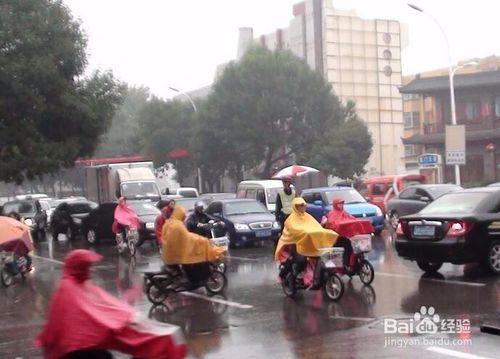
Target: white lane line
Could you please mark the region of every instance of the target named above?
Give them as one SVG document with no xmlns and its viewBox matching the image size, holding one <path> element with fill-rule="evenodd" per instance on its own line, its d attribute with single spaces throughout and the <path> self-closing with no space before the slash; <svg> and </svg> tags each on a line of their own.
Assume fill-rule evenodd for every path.
<svg viewBox="0 0 500 359">
<path fill-rule="evenodd" d="M 259 259 L 243 257 L 229 255 L 227 256 L 226 257 L 226 258 L 240 260 L 249 261 L 253 261 L 257 262 L 261 261 Z"/>
<path fill-rule="evenodd" d="M 468 359 L 493 359 L 491 358 L 490 358 L 473 354 L 466 353 L 454 350 L 442 348 L 440 347 L 433 346 L 431 347 L 426 348 L 426 350 L 430 351 L 444 355 L 453 357 L 457 358 Z"/>
<path fill-rule="evenodd" d="M 369 322 L 374 320 L 377 318 L 361 317 L 357 317 L 339 316 L 335 316 L 331 315 L 333 316 L 328 316 L 332 319 L 350 320 L 354 321 L 358 321 Z"/>
<path fill-rule="evenodd" d="M 54 263 L 61 265 L 64 265 L 64 262 L 57 260 L 49 258 L 36 255 L 32 255 L 33 258 L 39 259 Z"/>
<path fill-rule="evenodd" d="M 250 309 L 254 307 L 251 305 L 238 303 L 238 302 L 229 301 L 217 298 L 205 296 L 200 294 L 189 292 L 180 292 L 179 294 L 183 295 L 197 298 L 217 303 L 224 304 L 228 306 L 230 306 L 242 309 Z"/>
<path fill-rule="evenodd" d="M 375 276 L 383 276 L 401 278 L 408 278 L 421 279 L 427 281 L 437 282 L 447 284 L 465 285 L 469 286 L 478 287 L 482 287 L 486 285 L 485 283 L 468 282 L 453 280 L 442 279 L 430 278 L 423 278 L 416 276 L 412 275 L 402 274 L 383 272 L 379 272 L 375 271 Z"/>
</svg>

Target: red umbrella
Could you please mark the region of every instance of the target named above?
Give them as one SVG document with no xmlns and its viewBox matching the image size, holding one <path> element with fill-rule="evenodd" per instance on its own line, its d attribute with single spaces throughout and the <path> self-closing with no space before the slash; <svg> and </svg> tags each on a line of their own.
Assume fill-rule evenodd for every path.
<svg viewBox="0 0 500 359">
<path fill-rule="evenodd" d="M 282 169 L 273 175 L 272 178 L 278 178 L 276 179 L 287 177 L 292 177 L 304 175 L 310 173 L 316 173 L 320 171 L 316 169 L 308 166 L 299 165 L 295 164 L 294 165 L 286 167 Z"/>
<path fill-rule="evenodd" d="M 24 224 L 10 217 L 0 216 L 0 250 L 10 252 L 14 252 L 18 255 L 23 255 L 32 250 L 33 248 L 32 242 L 30 236 L 30 228 Z"/>
<path fill-rule="evenodd" d="M 178 159 L 186 157 L 188 157 L 190 154 L 188 150 L 183 148 L 175 148 L 173 149 L 167 153 L 167 156 L 172 159 Z"/>
</svg>

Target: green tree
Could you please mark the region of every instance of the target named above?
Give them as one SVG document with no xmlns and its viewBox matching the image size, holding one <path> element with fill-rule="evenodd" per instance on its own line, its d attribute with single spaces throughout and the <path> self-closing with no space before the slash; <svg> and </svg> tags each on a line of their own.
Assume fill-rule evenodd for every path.
<svg viewBox="0 0 500 359">
<path fill-rule="evenodd" d="M 351 178 L 362 175 L 365 171 L 364 168 L 372 151 L 373 143 L 370 135 L 365 124 L 357 115 L 354 102 L 348 101 L 346 105 L 343 109 L 344 115 L 344 120 L 337 126 L 328 129 L 325 134 L 317 139 L 309 152 L 299 154 L 298 159 L 304 161 L 313 166 L 342 178 Z"/>
<path fill-rule="evenodd" d="M 230 139 L 225 152 L 230 154 L 227 166 L 234 172 L 236 179 L 240 179 L 242 168 L 248 169 L 259 166 L 259 174 L 263 177 L 269 177 L 273 168 L 279 161 L 288 159 L 291 154 L 309 153 L 315 142 L 324 135 L 326 129 L 338 126 L 343 120 L 344 111 L 341 104 L 331 91 L 331 87 L 321 75 L 311 70 L 306 63 L 288 51 L 270 51 L 261 47 L 254 47 L 239 62 L 230 64 L 216 83 L 210 99 L 218 115 L 206 125 L 219 128 L 218 142 Z"/>
<path fill-rule="evenodd" d="M 76 158 L 93 154 L 100 137 L 108 127 L 113 114 L 121 100 L 120 85 L 110 72 L 95 73 L 89 78 L 82 78 L 87 61 L 86 52 L 86 39 L 78 22 L 73 19 L 69 10 L 58 0 L 5 0 L 0 3 L 0 180 L 20 182 L 25 179 L 56 171 L 60 168 L 72 166 Z"/>
<path fill-rule="evenodd" d="M 147 103 L 150 96 L 149 89 L 144 87 L 125 87 L 123 95 L 123 102 L 113 117 L 110 128 L 102 138 L 95 155 L 101 157 L 128 156 L 140 153 L 142 149 L 141 142 L 139 136 L 139 115 L 144 107 Z"/>
<path fill-rule="evenodd" d="M 144 152 L 152 157 L 154 162 L 157 167 L 163 165 L 167 162 L 172 162 L 176 168 L 177 174 L 177 180 L 182 183 L 185 178 L 195 169 L 195 162 L 191 145 L 195 131 L 195 121 L 196 115 L 189 103 L 178 101 L 165 101 L 156 97 L 152 97 L 139 113 L 140 123 L 140 132 L 141 144 Z M 185 157 L 172 159 L 168 157 L 168 153 L 175 149 L 181 149 L 189 151 L 189 155 Z"/>
</svg>

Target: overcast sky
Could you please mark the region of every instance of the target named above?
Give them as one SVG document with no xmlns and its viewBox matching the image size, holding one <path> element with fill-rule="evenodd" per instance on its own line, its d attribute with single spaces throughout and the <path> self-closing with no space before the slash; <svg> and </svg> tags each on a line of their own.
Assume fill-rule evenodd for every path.
<svg viewBox="0 0 500 359">
<path fill-rule="evenodd" d="M 292 5 L 300 1 L 294 0 L 64 0 L 75 16 L 81 20 L 89 39 L 89 69 L 111 69 L 121 79 L 131 84 L 148 86 L 155 94 L 169 97 L 173 95 L 168 86 L 176 87 L 188 91 L 210 84 L 217 65 L 236 58 L 238 27 L 253 27 L 255 36 L 271 32 L 278 28 L 287 26 L 292 17 Z M 454 60 L 500 54 L 499 28 L 500 1 L 489 0 L 460 1 L 456 0 L 411 0 L 434 16 L 447 32 Z M 344 9 L 355 9 L 361 17 L 396 19 L 408 25 L 409 35 L 409 45 L 403 52 L 403 74 L 411 74 L 447 66 L 447 56 L 444 40 L 437 27 L 430 18 L 409 8 L 404 0 L 333 0 L 334 6 Z"/>
</svg>

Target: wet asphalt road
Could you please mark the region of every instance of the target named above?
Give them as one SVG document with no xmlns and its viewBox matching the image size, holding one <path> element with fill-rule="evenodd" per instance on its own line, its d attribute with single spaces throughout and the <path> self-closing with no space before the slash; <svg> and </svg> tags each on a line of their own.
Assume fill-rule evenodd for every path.
<svg viewBox="0 0 500 359">
<path fill-rule="evenodd" d="M 346 291 L 337 304 L 324 299 L 321 292 L 303 292 L 294 300 L 285 297 L 277 280 L 277 266 L 272 260 L 272 245 L 232 250 L 229 259 L 228 277 L 229 283 L 224 295 L 208 297 L 203 288 L 191 293 L 174 295 L 161 306 L 153 307 L 144 296 L 135 304 L 138 310 L 154 319 L 176 324 L 183 327 L 191 358 L 356 358 L 416 357 L 457 358 L 497 358 L 500 347 L 500 336 L 480 333 L 479 327 L 483 322 L 500 326 L 500 277 L 488 276 L 475 266 L 459 266 L 445 265 L 435 277 L 425 277 L 415 264 L 398 258 L 392 245 L 390 232 L 385 232 L 374 240 L 374 250 L 367 256 L 375 267 L 376 275 L 372 286 L 363 286 L 358 278 L 343 277 Z M 45 311 L 60 274 L 64 255 L 71 249 L 89 247 L 83 240 L 38 243 L 34 262 L 36 269 L 24 283 L 19 277 L 11 288 L 0 288 L 0 358 L 41 358 L 41 351 L 33 346 L 32 341 L 44 321 Z M 96 266 L 92 274 L 93 280 L 115 294 L 125 296 L 130 292 L 127 288 L 139 286 L 142 281 L 139 272 L 145 268 L 153 268 L 160 265 L 160 258 L 147 242 L 139 251 L 135 263 L 125 256 L 118 257 L 112 241 L 104 241 L 93 249 L 104 255 L 104 260 Z M 396 319 L 398 323 L 407 324 L 421 306 L 433 306 L 440 319 L 470 320 L 471 326 L 470 333 L 404 334 L 387 335 L 384 331 L 384 319 Z"/>
</svg>

